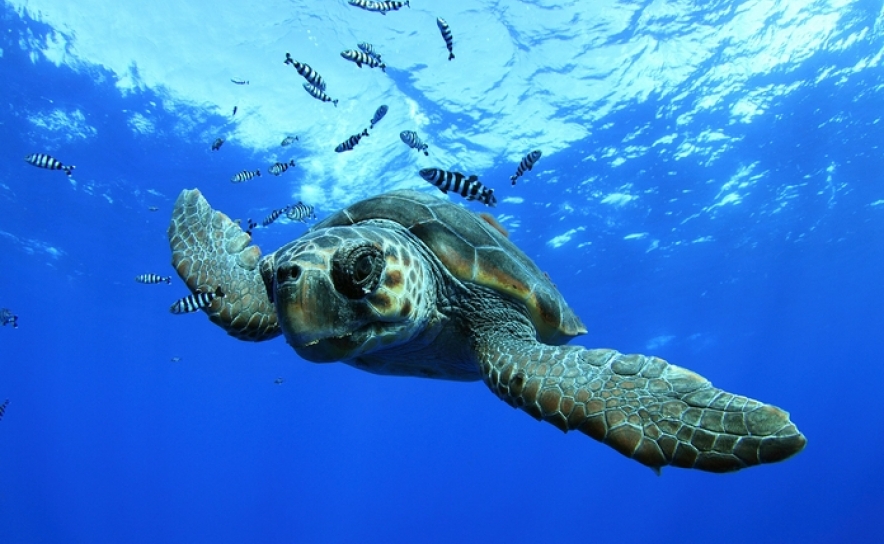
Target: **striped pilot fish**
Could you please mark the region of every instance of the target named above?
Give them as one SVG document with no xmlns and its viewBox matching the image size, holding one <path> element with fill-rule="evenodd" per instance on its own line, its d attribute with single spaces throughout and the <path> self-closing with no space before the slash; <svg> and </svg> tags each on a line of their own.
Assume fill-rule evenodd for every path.
<svg viewBox="0 0 884 544">
<path fill-rule="evenodd" d="M 241 183 L 250 180 L 255 177 L 261 175 L 259 168 L 253 172 L 248 170 L 242 171 L 234 175 L 231 179 L 231 183 Z"/>
<path fill-rule="evenodd" d="M 540 150 L 534 150 L 526 155 L 521 161 L 515 174 L 510 178 L 513 186 L 516 184 L 516 180 L 525 173 L 526 170 L 531 170 L 538 159 L 541 157 L 542 153 Z"/>
<path fill-rule="evenodd" d="M 278 219 L 282 214 L 286 213 L 290 206 L 286 206 L 286 207 L 278 209 L 273 210 L 262 222 L 262 226 L 267 227 Z"/>
<path fill-rule="evenodd" d="M 286 212 L 287 219 L 294 221 L 306 222 L 307 219 L 316 219 L 313 206 L 304 204 L 300 200 L 297 204 L 289 206 L 288 210 Z"/>
<path fill-rule="evenodd" d="M 332 102 L 336 108 L 338 101 L 337 99 L 333 99 L 326 94 L 325 92 L 309 83 L 304 83 L 304 88 L 309 94 L 315 98 L 324 102 Z"/>
<path fill-rule="evenodd" d="M 200 291 L 182 298 L 175 302 L 170 308 L 170 312 L 174 314 L 182 314 L 195 312 L 200 309 L 204 309 L 210 306 L 216 298 L 221 298 L 225 296 L 220 287 L 217 287 L 214 292 L 208 291 Z"/>
<path fill-rule="evenodd" d="M 0 405 L 0 419 L 2 419 L 9 404 L 9 399 L 7 399 L 1 404 Z"/>
<path fill-rule="evenodd" d="M 53 170 L 63 170 L 67 176 L 71 176 L 75 166 L 72 165 L 68 166 L 63 165 L 60 161 L 47 154 L 39 153 L 26 155 L 25 161 L 32 165 L 42 168 Z"/>
<path fill-rule="evenodd" d="M 269 168 L 269 172 L 275 176 L 278 176 L 285 172 L 289 167 L 294 167 L 297 165 L 293 159 L 286 163 L 277 162 Z"/>
<path fill-rule="evenodd" d="M 326 90 L 326 84 L 320 75 L 307 64 L 295 61 L 287 51 L 286 55 L 285 64 L 291 64 L 301 76 L 305 78 L 311 85 L 322 91 Z"/>
<path fill-rule="evenodd" d="M 428 150 L 428 145 L 423 142 L 417 135 L 415 131 L 403 131 L 400 133 L 400 137 L 403 142 L 410 147 L 419 151 L 423 151 L 426 157 L 429 155 Z"/>
<path fill-rule="evenodd" d="M 356 134 L 351 136 L 344 142 L 335 147 L 335 151 L 339 153 L 352 150 L 356 146 L 363 136 L 369 136 L 368 129 L 364 129 L 362 133 Z"/>
<path fill-rule="evenodd" d="M 348 49 L 340 53 L 342 57 L 355 63 L 359 67 L 361 68 L 363 64 L 367 65 L 372 68 L 380 67 L 385 72 L 386 65 L 380 62 L 375 58 L 361 51 L 351 50 Z"/>
<path fill-rule="evenodd" d="M 378 107 L 371 120 L 369 128 L 373 129 L 374 125 L 378 123 L 386 114 L 388 110 L 388 105 L 382 105 Z"/>
<path fill-rule="evenodd" d="M 369 43 L 365 42 L 360 42 L 362 43 L 357 44 L 358 48 L 363 52 L 380 62 L 382 61 L 381 56 L 375 49 L 373 45 Z"/>
<path fill-rule="evenodd" d="M 171 284 L 171 276 L 162 276 L 151 273 L 147 274 L 142 274 L 135 277 L 135 281 L 139 283 L 146 284 L 157 284 L 162 283 Z"/>
<path fill-rule="evenodd" d="M 437 18 L 437 25 L 446 44 L 449 54 L 448 60 L 451 60 L 455 58 L 453 51 L 453 37 L 449 26 L 446 21 L 441 18 Z"/>
<path fill-rule="evenodd" d="M 392 11 L 397 10 L 404 6 L 410 6 L 409 0 L 403 1 L 390 1 L 376 2 L 368 0 L 348 0 L 349 4 L 363 9 L 368 11 L 379 12 L 384 14 L 388 11 Z"/>
<path fill-rule="evenodd" d="M 422 178 L 439 188 L 442 192 L 446 194 L 451 191 L 461 195 L 468 200 L 476 200 L 492 207 L 496 205 L 496 199 L 493 194 L 493 190 L 486 187 L 478 180 L 477 176 L 473 175 L 467 177 L 463 174 L 458 172 L 451 172 L 436 168 L 426 168 L 419 171 Z"/>
</svg>

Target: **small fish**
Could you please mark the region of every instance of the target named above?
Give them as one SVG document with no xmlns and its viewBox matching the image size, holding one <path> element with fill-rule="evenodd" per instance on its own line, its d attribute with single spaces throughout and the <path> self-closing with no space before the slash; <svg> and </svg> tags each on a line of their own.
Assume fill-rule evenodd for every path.
<svg viewBox="0 0 884 544">
<path fill-rule="evenodd" d="M 1 421 L 5 413 L 6 409 L 9 404 L 9 399 L 7 399 L 1 404 L 0 405 L 0 419 Z"/>
<path fill-rule="evenodd" d="M 287 212 L 289 206 L 285 206 L 287 207 L 273 210 L 262 222 L 262 226 L 266 227 L 274 222 L 282 215 Z"/>
<path fill-rule="evenodd" d="M 135 281 L 139 283 L 146 284 L 157 284 L 162 283 L 171 284 L 171 276 L 162 276 L 151 273 L 147 274 L 142 274 L 135 277 Z"/>
<path fill-rule="evenodd" d="M 291 64 L 301 76 L 306 79 L 308 83 L 322 91 L 325 91 L 326 85 L 322 77 L 318 73 L 305 63 L 294 61 L 290 54 L 286 52 L 286 58 L 284 62 L 286 64 Z"/>
<path fill-rule="evenodd" d="M 214 292 L 206 291 L 201 291 L 187 296 L 175 302 L 170 308 L 170 312 L 174 314 L 181 314 L 194 312 L 200 309 L 204 309 L 210 306 L 216 298 L 225 297 L 220 287 L 217 287 Z"/>
<path fill-rule="evenodd" d="M 248 225 L 248 229 L 247 227 L 246 233 L 250 236 L 252 235 L 252 231 L 258 226 L 257 222 L 256 222 L 249 218 L 248 220 L 247 218 Z"/>
<path fill-rule="evenodd" d="M 297 204 L 289 206 L 286 212 L 287 218 L 293 221 L 298 221 L 306 223 L 306 219 L 315 219 L 316 217 L 313 206 L 304 204 L 300 200 Z"/>
<path fill-rule="evenodd" d="M 331 99 L 325 92 L 309 83 L 304 83 L 305 90 L 315 98 L 324 102 L 332 102 L 336 108 L 338 101 L 337 99 Z"/>
<path fill-rule="evenodd" d="M 398 1 L 390 1 L 374 2 L 375 5 L 373 11 L 378 11 L 384 14 L 388 11 L 392 11 L 397 10 L 404 6 L 410 7 L 409 0 L 404 1 L 406 2 Z"/>
<path fill-rule="evenodd" d="M 225 141 L 224 139 L 219 137 L 213 143 L 211 148 L 213 152 L 219 150 Z"/>
<path fill-rule="evenodd" d="M 170 362 L 175 363 L 182 361 L 180 357 L 175 356 L 170 358 Z"/>
<path fill-rule="evenodd" d="M 3 326 L 10 324 L 15 328 L 18 328 L 17 319 L 18 321 L 18 316 L 13 313 L 10 309 L 6 308 L 0 308 L 0 323 Z"/>
<path fill-rule="evenodd" d="M 385 72 L 386 65 L 380 62 L 373 57 L 361 51 L 351 50 L 346 50 L 340 53 L 342 57 L 355 63 L 360 68 L 364 64 L 372 68 L 379 67 Z"/>
<path fill-rule="evenodd" d="M 245 80 L 242 80 L 231 78 L 231 82 L 237 85 L 249 85 L 249 81 Z"/>
<path fill-rule="evenodd" d="M 232 116 L 235 116 L 238 110 L 238 107 L 236 106 L 234 106 L 232 114 Z"/>
<path fill-rule="evenodd" d="M 281 146 L 287 146 L 291 144 L 295 141 L 296 141 L 300 140 L 298 136 L 288 136 L 281 142 Z"/>
<path fill-rule="evenodd" d="M 71 176 L 75 166 L 72 165 L 68 166 L 63 165 L 61 162 L 47 154 L 39 153 L 30 154 L 25 157 L 25 161 L 32 165 L 42 168 L 53 170 L 64 170 L 67 176 Z"/>
<path fill-rule="evenodd" d="M 455 58 L 453 51 L 453 37 L 449 26 L 446 21 L 441 18 L 437 18 L 437 25 L 446 44 L 449 54 L 448 60 L 451 60 Z"/>
<path fill-rule="evenodd" d="M 360 141 L 362 137 L 369 135 L 368 130 L 364 129 L 362 133 L 356 134 L 351 136 L 344 142 L 335 147 L 335 151 L 339 153 L 352 150 L 356 144 Z"/>
<path fill-rule="evenodd" d="M 236 174 L 231 178 L 231 182 L 235 183 L 239 183 L 250 180 L 255 177 L 261 175 L 260 169 L 253 172 L 248 170 L 242 171 Z"/>
<path fill-rule="evenodd" d="M 159 210 L 159 208 L 155 206 L 152 206 L 148 207 L 148 210 L 152 212 L 155 212 Z"/>
<path fill-rule="evenodd" d="M 279 377 L 274 380 L 274 384 L 279 385 L 281 385 L 284 381 L 285 380 L 281 377 Z"/>
<path fill-rule="evenodd" d="M 429 155 L 428 150 L 428 145 L 423 142 L 417 135 L 415 131 L 403 131 L 400 133 L 400 137 L 403 142 L 410 147 L 419 151 L 423 151 L 426 157 Z"/>
<path fill-rule="evenodd" d="M 510 178 L 513 186 L 516 184 L 516 180 L 525 173 L 526 170 L 532 170 L 533 166 L 543 153 L 539 150 L 534 150 L 525 156 L 520 163 L 515 174 Z"/>
<path fill-rule="evenodd" d="M 463 174 L 458 172 L 451 172 L 436 168 L 426 168 L 419 171 L 422 178 L 439 188 L 442 192 L 446 194 L 450 191 L 457 193 L 469 200 L 476 200 L 490 206 L 495 206 L 496 200 L 493 194 L 493 190 L 486 187 L 478 180 L 477 176 L 473 175 L 467 177 Z"/>
<path fill-rule="evenodd" d="M 381 62 L 381 55 L 375 51 L 374 47 L 372 44 L 365 42 L 358 43 L 358 47 L 361 51 L 374 58 L 379 62 Z"/>
<path fill-rule="evenodd" d="M 383 119 L 386 114 L 388 110 L 388 105 L 382 105 L 378 107 L 371 120 L 369 128 L 373 129 L 374 125 L 378 123 L 382 119 Z"/>
<path fill-rule="evenodd" d="M 384 14 L 380 8 L 377 2 L 372 1 L 368 0 L 347 0 L 350 5 L 358 7 L 368 11 L 380 12 Z"/>
<path fill-rule="evenodd" d="M 274 175 L 278 176 L 285 172 L 289 167 L 295 167 L 296 165 L 294 158 L 287 163 L 278 162 L 273 165 L 269 168 L 269 172 Z"/>
</svg>

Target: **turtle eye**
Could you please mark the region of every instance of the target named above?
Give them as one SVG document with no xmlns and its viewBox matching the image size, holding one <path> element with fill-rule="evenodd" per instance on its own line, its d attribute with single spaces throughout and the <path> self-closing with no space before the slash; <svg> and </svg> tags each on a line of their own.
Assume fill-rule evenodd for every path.
<svg viewBox="0 0 884 544">
<path fill-rule="evenodd" d="M 376 289 L 379 284 L 385 263 L 383 251 L 369 242 L 356 245 L 351 245 L 340 248 L 336 253 L 333 260 L 332 277 L 336 290 L 351 299 L 357 299 L 362 298 Z"/>
</svg>

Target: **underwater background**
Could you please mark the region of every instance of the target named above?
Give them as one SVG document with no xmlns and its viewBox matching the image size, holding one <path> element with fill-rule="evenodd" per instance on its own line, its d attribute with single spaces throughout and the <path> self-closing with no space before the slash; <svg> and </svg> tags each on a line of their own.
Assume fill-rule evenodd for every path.
<svg viewBox="0 0 884 544">
<path fill-rule="evenodd" d="M 880 342 L 884 331 L 884 175 L 881 168 L 884 139 L 884 8 L 881 1 L 419 1 L 382 15 L 336 1 L 190 2 L 16 0 L 0 3 L 0 302 L 19 319 L 0 329 L 0 401 L 10 399 L 0 422 L 0 543 L 140 542 L 883 542 L 884 472 Z M 234 340 L 200 314 L 172 315 L 168 306 L 190 292 L 171 267 L 166 230 L 177 193 L 196 186 L 229 217 L 260 221 L 274 210 L 302 200 L 322 218 L 357 200 L 392 189 L 415 188 L 496 216 L 515 242 L 547 273 L 590 331 L 572 344 L 656 355 L 697 372 L 721 388 L 787 409 L 808 440 L 806 450 L 786 461 L 722 475 L 665 467 L 660 475 L 577 432 L 565 435 L 496 399 L 484 384 L 377 376 L 340 364 L 312 364 L 299 359 L 282 338 L 258 344 Z M 474 174 L 497 195 L 496 208 L 442 194 L 416 173 L 427 166 Z M 252 234 L 265 254 L 300 235 L 310 225 L 282 218 Z M 320 72 L 336 105 L 316 100 L 301 88 L 304 79 L 284 61 L 286 52 Z M 357 67 L 339 54 L 369 41 L 382 55 L 386 68 Z M 382 103 L 390 111 L 351 151 L 336 154 L 334 147 L 365 128 Z M 22 160 L 40 152 L 77 167 L 70 176 Z M 510 184 L 520 159 L 535 148 L 544 152 L 534 168 Z M 428 146 L 428 157 L 401 142 L 400 131 L 415 130 Z M 145 272 L 172 276 L 171 284 L 143 285 L 133 280 Z M 445 18 L 453 36 L 452 61 L 435 18 Z M 267 167 L 294 159 L 297 165 L 276 178 Z M 231 184 L 233 174 L 256 168 L 263 176 Z"/>
</svg>

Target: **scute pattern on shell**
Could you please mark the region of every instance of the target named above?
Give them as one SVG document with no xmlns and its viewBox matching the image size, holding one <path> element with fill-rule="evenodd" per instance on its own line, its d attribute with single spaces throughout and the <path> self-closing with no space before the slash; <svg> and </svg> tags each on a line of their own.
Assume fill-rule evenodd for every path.
<svg viewBox="0 0 884 544">
<path fill-rule="evenodd" d="M 542 342 L 553 344 L 561 344 L 586 331 L 585 327 L 544 273 L 516 246 L 476 214 L 446 200 L 415 191 L 406 190 L 393 192 L 360 201 L 330 216 L 314 226 L 312 230 L 344 225 L 350 225 L 373 219 L 386 219 L 399 223 L 424 242 L 454 276 L 463 281 L 475 283 L 494 290 L 524 304 Z"/>
</svg>

